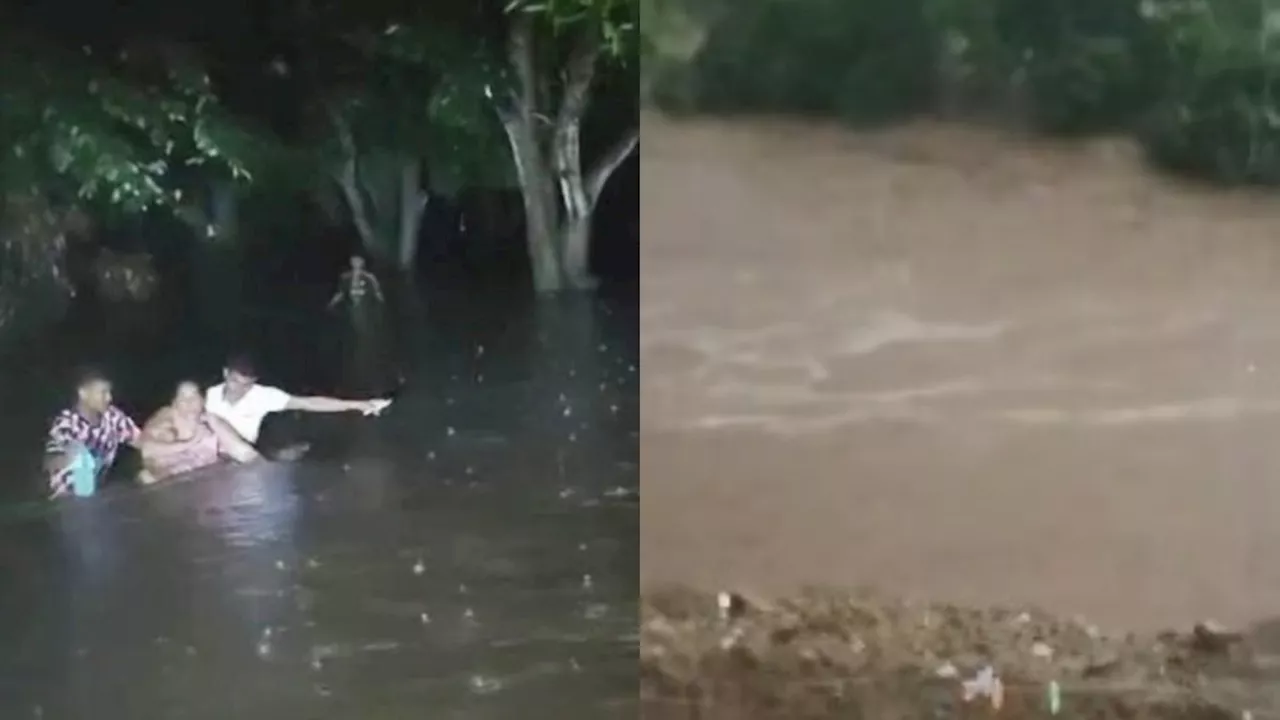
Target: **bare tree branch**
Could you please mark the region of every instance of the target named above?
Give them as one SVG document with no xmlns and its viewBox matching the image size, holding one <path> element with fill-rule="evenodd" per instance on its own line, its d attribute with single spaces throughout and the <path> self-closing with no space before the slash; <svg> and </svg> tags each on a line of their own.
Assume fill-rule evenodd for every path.
<svg viewBox="0 0 1280 720">
<path fill-rule="evenodd" d="M 637 147 L 639 142 L 639 129 L 636 127 L 629 130 L 603 155 L 598 159 L 595 165 L 590 171 L 586 179 L 586 189 L 590 203 L 594 206 L 608 180 L 617 169 Z"/>
</svg>

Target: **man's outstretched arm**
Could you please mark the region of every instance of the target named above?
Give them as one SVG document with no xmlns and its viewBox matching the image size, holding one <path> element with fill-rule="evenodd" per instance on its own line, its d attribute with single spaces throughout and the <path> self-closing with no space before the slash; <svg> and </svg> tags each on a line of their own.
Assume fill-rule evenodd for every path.
<svg viewBox="0 0 1280 720">
<path fill-rule="evenodd" d="M 376 414 L 381 412 L 391 401 L 382 399 L 364 400 L 348 400 L 324 396 L 291 396 L 284 409 L 290 411 L 296 411 L 322 413 L 357 412 L 368 414 Z"/>
</svg>

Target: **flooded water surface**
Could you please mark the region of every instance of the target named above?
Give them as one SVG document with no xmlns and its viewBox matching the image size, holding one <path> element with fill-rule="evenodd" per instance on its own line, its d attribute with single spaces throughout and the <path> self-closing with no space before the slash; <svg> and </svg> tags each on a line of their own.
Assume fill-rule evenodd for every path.
<svg viewBox="0 0 1280 720">
<path fill-rule="evenodd" d="M 1270 559 L 1280 543 L 1280 249 L 1280 203 L 1265 195 L 1188 187 L 1151 175 L 1125 144 L 1102 141 L 1061 146 L 964 128 L 924 124 L 867 136 L 790 122 L 681 123 L 645 118 L 642 189 L 643 481 L 643 580 L 783 591 L 801 584 L 876 585 L 891 591 L 961 602 L 1037 603 L 1062 613 L 1082 613 L 1102 623 L 1150 629 L 1210 617 L 1239 624 L 1271 616 L 1280 600 L 1280 566 Z"/>
<path fill-rule="evenodd" d="M 146 490 L 109 485 L 99 496 L 46 508 L 10 505 L 0 531 L 0 717 L 150 720 L 253 718 L 546 718 L 634 716 L 636 679 L 638 422 L 634 300 L 565 301 L 515 311 L 474 309 L 470 317 L 433 315 L 405 331 L 404 384 L 392 409 L 376 421 L 343 415 L 286 420 L 274 432 L 310 440 L 316 448 L 306 460 L 217 470 Z M 274 325 L 266 379 L 289 387 L 288 367 L 318 363 L 318 355 L 292 356 L 279 348 L 305 347 L 307 329 Z"/>
</svg>

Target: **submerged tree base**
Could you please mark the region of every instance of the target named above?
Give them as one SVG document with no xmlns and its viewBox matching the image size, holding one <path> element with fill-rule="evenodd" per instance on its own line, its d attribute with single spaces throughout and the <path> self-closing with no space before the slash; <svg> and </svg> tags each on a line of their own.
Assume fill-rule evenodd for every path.
<svg viewBox="0 0 1280 720">
<path fill-rule="evenodd" d="M 1173 720 L 1218 720 L 1271 717 L 1280 704 L 1280 655 L 1267 655 L 1257 637 L 1233 634 L 1207 623 L 1188 632 L 1108 637 L 1082 619 L 1061 619 L 1032 609 L 976 609 L 904 602 L 869 593 L 810 592 L 775 603 L 755 603 L 739 597 L 672 589 L 649 594 L 643 600 L 640 647 L 643 717 L 649 720 L 863 719 L 884 720 L 987 718 L 1123 718 Z"/>
</svg>

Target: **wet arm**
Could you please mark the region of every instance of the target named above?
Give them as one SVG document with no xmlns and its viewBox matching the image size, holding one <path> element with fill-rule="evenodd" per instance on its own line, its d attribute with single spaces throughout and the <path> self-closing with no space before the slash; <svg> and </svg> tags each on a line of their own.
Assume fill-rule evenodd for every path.
<svg viewBox="0 0 1280 720">
<path fill-rule="evenodd" d="M 321 413 L 336 413 L 362 410 L 365 406 L 365 402 L 357 400 L 347 400 L 323 396 L 308 396 L 302 397 L 292 396 L 288 402 L 284 410 Z"/>
<path fill-rule="evenodd" d="M 46 474 L 51 475 L 59 473 L 67 467 L 71 459 L 63 452 L 57 453 L 46 453 L 43 460 L 43 469 Z"/>
<path fill-rule="evenodd" d="M 45 446 L 43 468 L 47 474 L 55 474 L 65 469 L 69 461 L 68 452 L 71 446 L 76 440 L 69 426 L 59 419 L 54 422 L 49 431 Z"/>
<path fill-rule="evenodd" d="M 368 280 L 376 298 L 380 303 L 385 302 L 383 293 L 378 278 L 372 273 L 368 273 Z"/>
<path fill-rule="evenodd" d="M 144 425 L 141 431 L 141 443 L 170 443 L 176 441 L 176 433 L 172 421 L 171 411 L 167 408 L 163 408 L 152 415 Z"/>
<path fill-rule="evenodd" d="M 123 443 L 141 451 L 146 441 L 142 430 L 128 415 L 120 414 L 118 417 L 120 437 Z"/>
<path fill-rule="evenodd" d="M 221 418 L 213 415 L 207 415 L 206 421 L 218 440 L 220 451 L 226 456 L 239 463 L 246 463 L 258 459 L 260 455 L 251 443 L 244 439 L 231 425 Z"/>
</svg>

